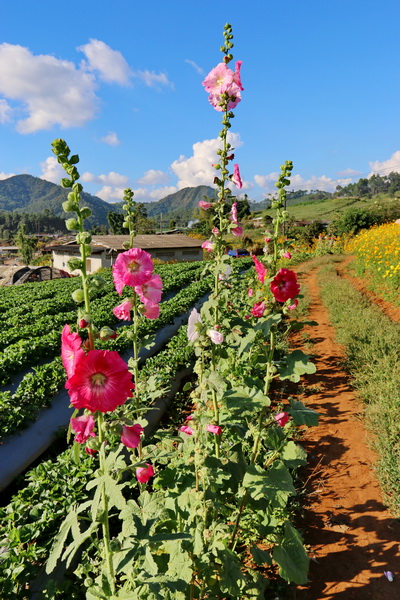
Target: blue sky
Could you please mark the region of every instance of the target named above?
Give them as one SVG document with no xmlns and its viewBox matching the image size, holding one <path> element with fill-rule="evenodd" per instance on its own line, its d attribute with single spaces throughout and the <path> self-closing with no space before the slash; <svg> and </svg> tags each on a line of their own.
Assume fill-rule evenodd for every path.
<svg viewBox="0 0 400 600">
<path fill-rule="evenodd" d="M 80 154 L 79 170 L 85 190 L 113 203 L 121 198 L 124 187 L 134 188 L 137 201 L 157 200 L 183 187 L 212 183 L 221 116 L 209 104 L 201 83 L 205 76 L 221 59 L 222 29 L 227 20 L 234 27 L 234 60 L 242 60 L 242 81 L 245 88 L 231 130 L 245 191 L 251 199 L 260 200 L 273 190 L 281 162 L 292 159 L 294 167 L 291 189 L 324 189 L 329 190 L 375 172 L 383 174 L 400 169 L 400 37 L 398 33 L 400 10 L 399 0 L 365 1 L 333 0 L 329 3 L 313 0 L 200 1 L 184 0 L 159 1 L 115 0 L 111 2 L 86 0 L 63 2 L 22 0 L 2 3 L 0 35 L 0 179 L 25 172 L 58 183 L 61 176 L 49 146 L 54 138 L 65 138 L 73 153 Z"/>
</svg>

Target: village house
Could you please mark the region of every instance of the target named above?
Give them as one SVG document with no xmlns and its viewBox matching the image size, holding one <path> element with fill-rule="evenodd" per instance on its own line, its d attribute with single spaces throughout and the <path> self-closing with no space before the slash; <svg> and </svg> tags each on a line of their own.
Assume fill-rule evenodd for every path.
<svg viewBox="0 0 400 600">
<path fill-rule="evenodd" d="M 171 260 L 182 261 L 198 261 L 203 259 L 202 240 L 195 239 L 185 235 L 177 234 L 164 235 L 159 233 L 149 235 L 137 235 L 134 239 L 134 247 L 140 248 L 149 253 L 152 257 L 165 261 Z M 118 254 L 125 251 L 123 243 L 129 241 L 129 235 L 101 235 L 92 237 L 91 245 L 92 251 L 86 262 L 87 274 L 94 273 L 103 267 L 110 267 L 114 264 Z M 71 272 L 67 264 L 69 259 L 73 257 L 80 257 L 80 249 L 74 240 L 61 245 L 56 245 L 47 247 L 52 253 L 54 267 L 74 274 L 79 272 Z"/>
</svg>

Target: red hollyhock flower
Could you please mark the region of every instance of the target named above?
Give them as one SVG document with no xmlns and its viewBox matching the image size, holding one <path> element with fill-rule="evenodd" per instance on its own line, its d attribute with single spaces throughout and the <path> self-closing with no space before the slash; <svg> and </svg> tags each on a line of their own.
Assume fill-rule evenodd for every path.
<svg viewBox="0 0 400 600">
<path fill-rule="evenodd" d="M 93 415 L 84 415 L 70 419 L 71 428 L 76 434 L 75 438 L 75 442 L 82 444 L 87 441 L 89 437 L 95 437 L 94 429 L 95 423 Z"/>
<path fill-rule="evenodd" d="M 154 474 L 154 469 L 152 465 L 148 463 L 146 463 L 146 467 L 138 467 L 136 470 L 136 476 L 139 482 L 142 483 L 146 483 Z"/>
<path fill-rule="evenodd" d="M 123 425 L 121 437 L 121 441 L 126 447 L 131 448 L 135 448 L 139 446 L 140 442 L 141 435 L 144 431 L 142 426 L 139 424 L 134 424 L 133 426 L 129 426 Z"/>
<path fill-rule="evenodd" d="M 284 268 L 281 268 L 278 272 L 275 277 L 270 284 L 270 288 L 275 298 L 279 302 L 286 302 L 286 300 L 291 299 L 298 295 L 300 291 L 300 287 L 297 283 L 297 278 L 296 274 L 292 271 Z"/>
<path fill-rule="evenodd" d="M 65 387 L 68 389 L 72 405 L 76 408 L 86 408 L 93 412 L 98 411 L 105 413 L 114 410 L 118 406 L 123 404 L 127 398 L 131 397 L 134 386 L 131 375 L 125 362 L 116 351 L 98 350 L 93 350 L 83 355 L 76 361 L 74 373 L 67 381 Z"/>
</svg>

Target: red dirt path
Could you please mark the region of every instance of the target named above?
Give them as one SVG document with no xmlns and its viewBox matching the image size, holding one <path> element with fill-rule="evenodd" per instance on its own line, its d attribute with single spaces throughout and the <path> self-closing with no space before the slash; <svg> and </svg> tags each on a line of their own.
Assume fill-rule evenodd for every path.
<svg viewBox="0 0 400 600">
<path fill-rule="evenodd" d="M 362 404 L 350 386 L 348 376 L 341 366 L 343 351 L 335 341 L 335 332 L 329 321 L 328 314 L 320 299 L 315 269 L 302 278 L 308 288 L 311 299 L 309 318 L 318 322 L 318 326 L 307 329 L 313 343 L 312 351 L 317 368 L 316 374 L 307 378 L 307 389 L 316 393 L 307 394 L 306 403 L 320 414 L 320 425 L 307 431 L 304 445 L 309 454 L 309 465 L 306 475 L 308 504 L 306 508 L 303 522 L 305 541 L 309 546 L 312 559 L 308 585 L 299 587 L 295 590 L 295 600 L 400 600 L 400 523 L 391 516 L 383 505 L 379 487 L 373 472 L 375 457 L 368 444 L 368 434 L 359 415 L 363 412 Z M 396 578 L 390 583 L 382 572 L 391 570 Z"/>
</svg>

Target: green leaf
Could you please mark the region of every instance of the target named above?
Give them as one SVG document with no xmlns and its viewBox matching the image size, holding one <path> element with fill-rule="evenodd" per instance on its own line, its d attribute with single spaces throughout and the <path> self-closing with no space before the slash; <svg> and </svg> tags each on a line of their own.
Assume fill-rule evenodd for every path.
<svg viewBox="0 0 400 600">
<path fill-rule="evenodd" d="M 265 564 L 269 566 L 272 564 L 272 561 L 270 553 L 262 549 L 255 545 L 252 545 L 250 549 L 253 558 L 257 565 L 261 566 Z"/>
<path fill-rule="evenodd" d="M 254 412 L 258 412 L 265 406 L 270 406 L 270 399 L 264 395 L 262 391 L 256 388 L 250 388 L 243 386 L 239 386 L 235 389 L 226 391 L 223 396 L 223 399 L 225 399 L 227 408 L 234 418 L 240 418 L 241 421 L 244 416 L 253 416 Z"/>
<path fill-rule="evenodd" d="M 280 379 L 283 380 L 288 379 L 294 382 L 298 382 L 302 374 L 311 374 L 316 372 L 316 366 L 309 360 L 309 356 L 305 355 L 301 350 L 296 350 L 285 356 L 286 364 L 281 367 L 280 372 Z"/>
<path fill-rule="evenodd" d="M 226 387 L 225 379 L 215 371 L 211 371 L 209 375 L 206 379 L 203 379 L 203 383 L 209 382 L 208 383 L 220 394 L 222 394 Z"/>
<path fill-rule="evenodd" d="M 292 417 L 296 425 L 318 426 L 318 414 L 313 410 L 305 406 L 302 402 L 290 399 L 290 407 L 288 410 L 288 412 Z"/>
<path fill-rule="evenodd" d="M 146 547 L 145 558 L 143 565 L 143 566 L 146 570 L 148 574 L 154 576 L 158 574 L 158 566 L 153 557 L 149 548 L 150 547 Z"/>
<path fill-rule="evenodd" d="M 72 527 L 78 525 L 77 516 L 76 510 L 73 508 L 67 516 L 60 528 L 58 533 L 55 538 L 46 564 L 46 573 L 49 574 L 55 569 L 57 562 L 61 555 L 64 549 L 64 545 L 68 535 Z"/>
<path fill-rule="evenodd" d="M 308 326 L 316 326 L 319 324 L 315 321 L 292 321 L 291 320 L 290 325 L 291 330 L 296 331 L 300 331 L 303 327 Z"/>
<path fill-rule="evenodd" d="M 254 327 L 255 331 L 262 331 L 265 337 L 269 336 L 270 331 L 273 326 L 278 324 L 282 319 L 282 315 L 278 313 L 274 314 L 268 316 L 264 318 L 259 319 Z"/>
<path fill-rule="evenodd" d="M 280 567 L 279 572 L 280 576 L 286 580 L 300 585 L 307 583 L 307 578 L 309 559 L 306 553 L 301 536 L 297 530 L 291 525 L 289 521 L 285 521 L 285 527 L 284 534 L 279 544 L 273 549 L 273 559 Z"/>
<path fill-rule="evenodd" d="M 105 491 L 108 497 L 109 501 L 109 508 L 114 506 L 120 510 L 123 510 L 126 506 L 126 501 L 121 491 L 125 484 L 117 484 L 116 482 L 110 475 L 106 474 L 104 477 Z"/>
<path fill-rule="evenodd" d="M 255 329 L 251 329 L 247 335 L 242 338 L 241 341 L 240 345 L 237 351 L 238 355 L 241 356 L 244 352 L 248 352 L 251 348 L 253 344 L 256 337 L 257 333 Z"/>
<path fill-rule="evenodd" d="M 269 500 L 274 507 L 285 507 L 288 499 L 288 497 L 296 494 L 291 475 L 285 465 L 281 462 L 276 462 L 266 471 L 262 467 L 255 465 L 249 465 L 243 481 L 243 486 L 248 490 L 250 498 L 255 501 L 263 499 Z"/>
<path fill-rule="evenodd" d="M 306 461 L 307 454 L 305 450 L 301 446 L 297 444 L 293 441 L 289 441 L 286 445 L 280 457 L 289 468 L 295 468 L 302 465 L 306 464 L 307 460 Z"/>
</svg>

